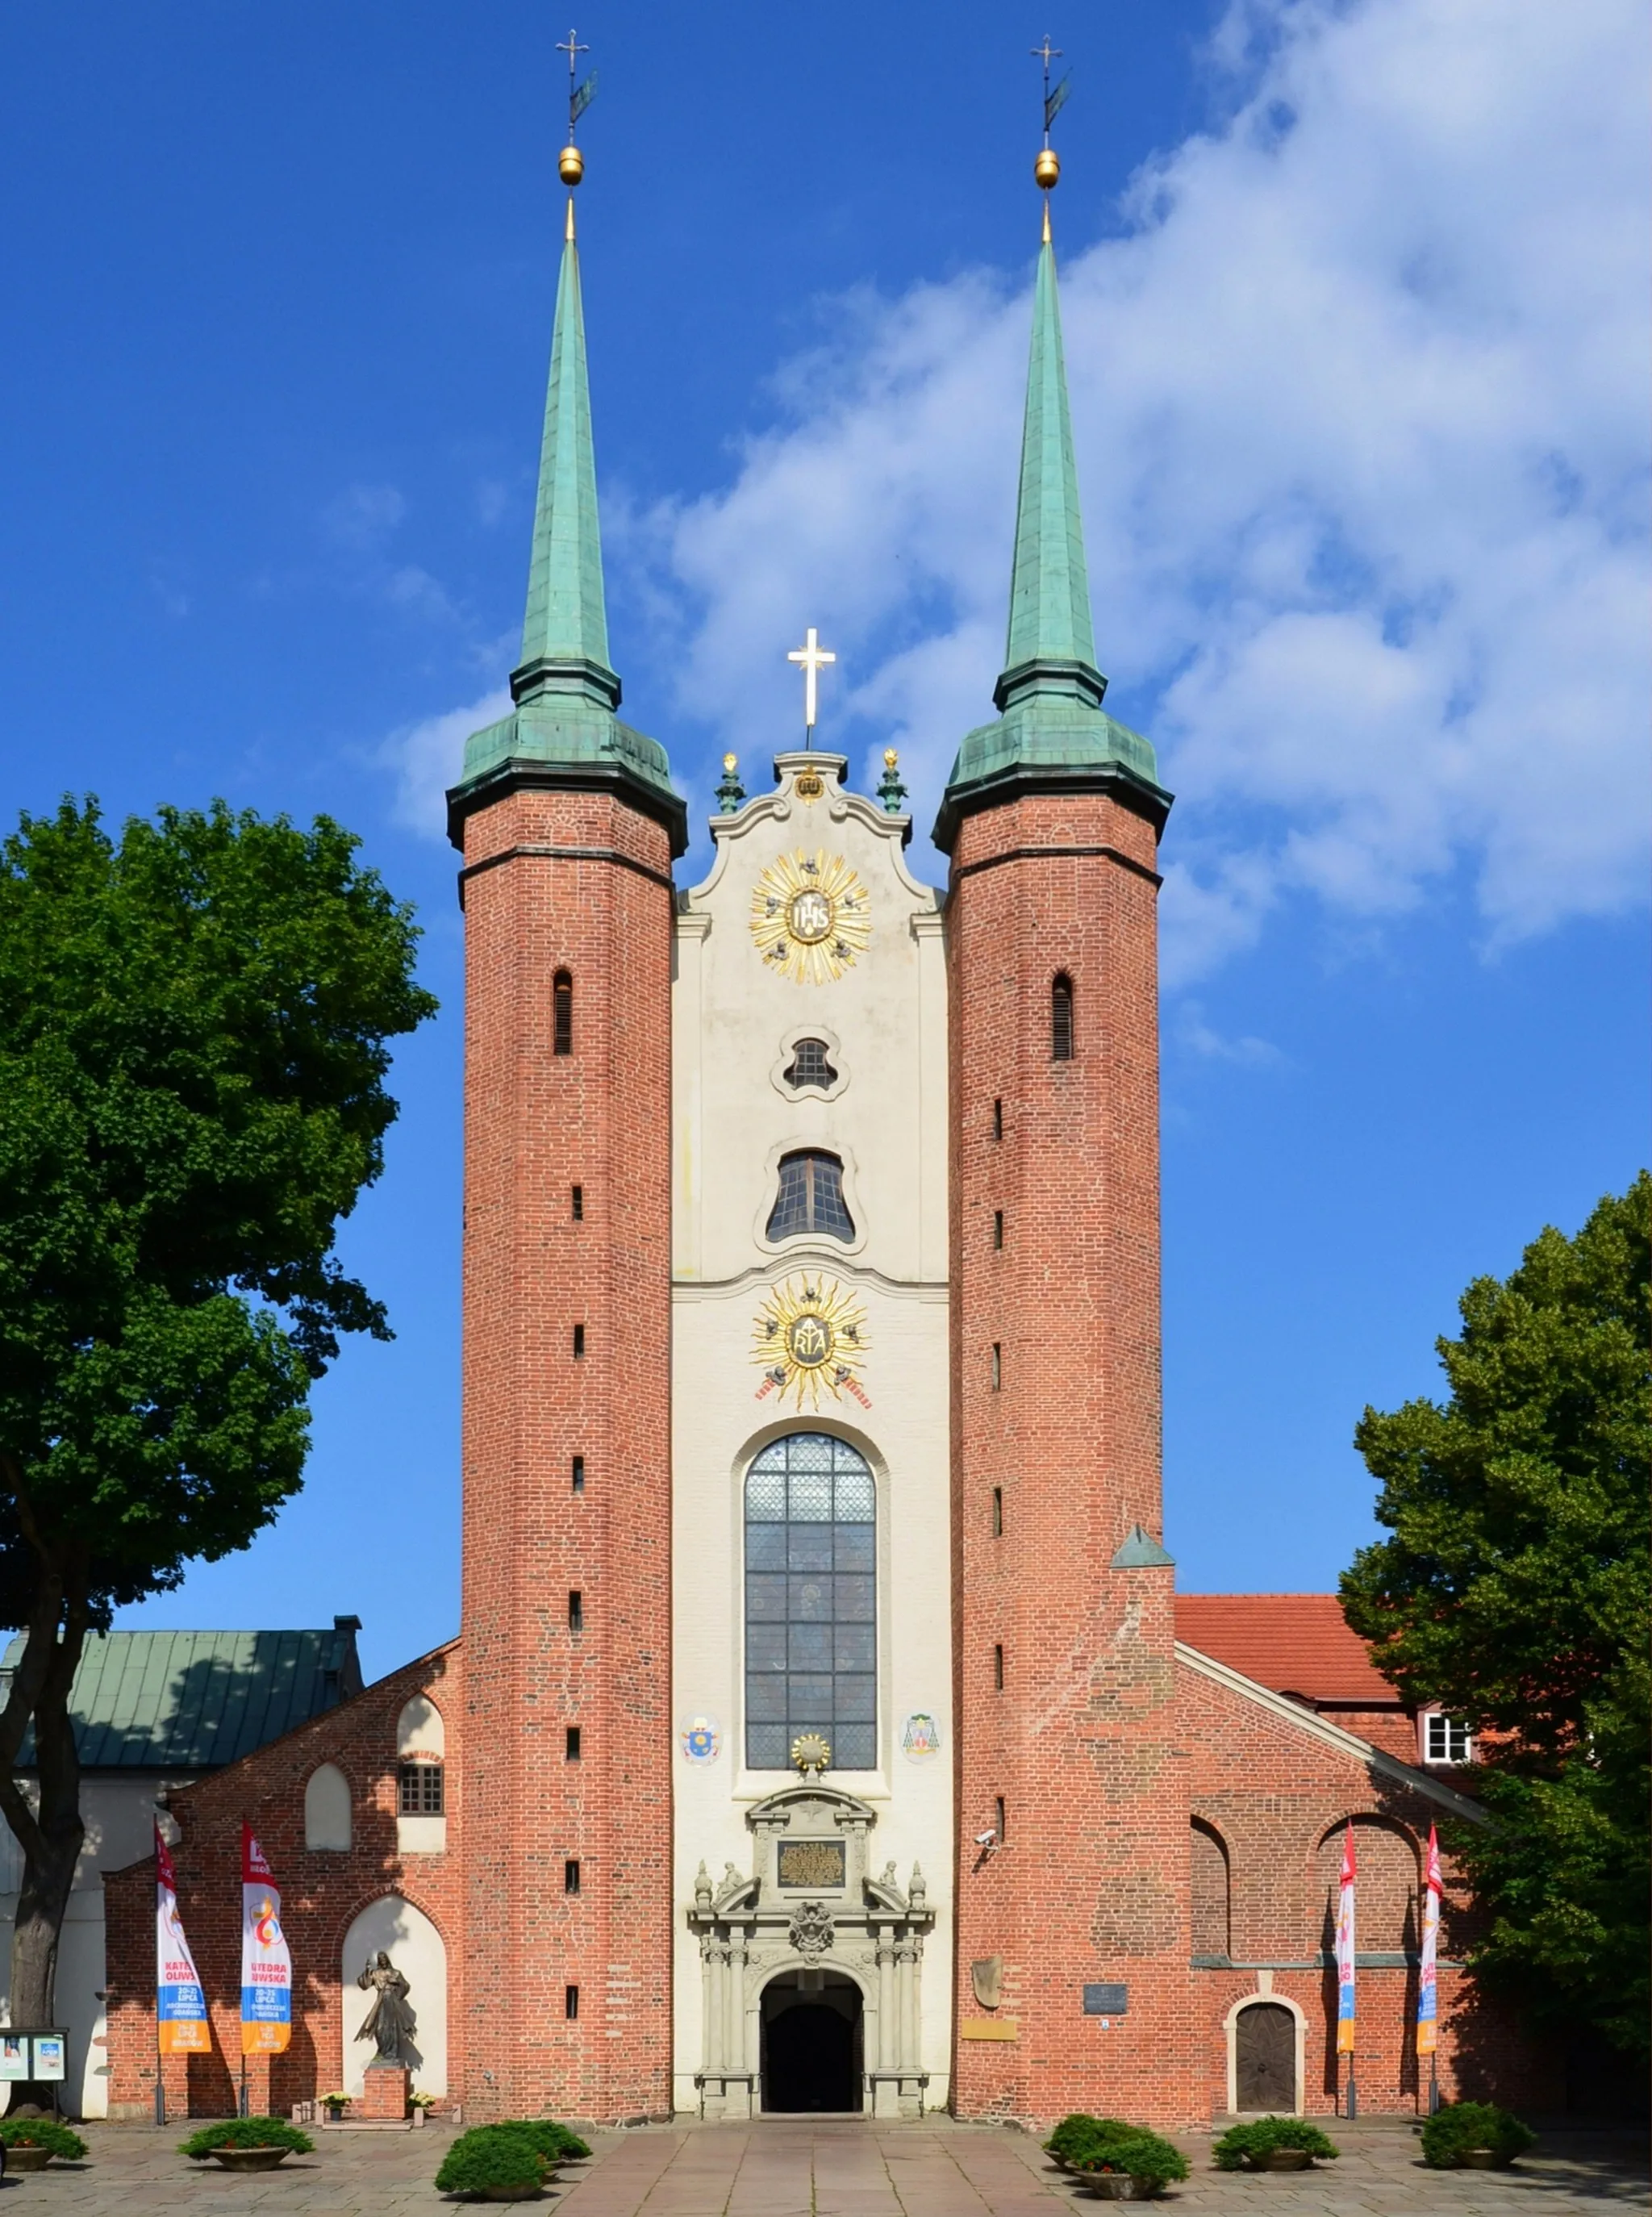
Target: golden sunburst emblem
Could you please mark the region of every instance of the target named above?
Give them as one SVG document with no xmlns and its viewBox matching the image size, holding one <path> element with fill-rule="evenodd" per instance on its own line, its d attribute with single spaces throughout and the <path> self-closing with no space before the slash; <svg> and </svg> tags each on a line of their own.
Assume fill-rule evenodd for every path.
<svg viewBox="0 0 1652 2217">
<path fill-rule="evenodd" d="M 816 984 L 838 979 L 868 944 L 871 930 L 868 894 L 856 874 L 841 856 L 801 850 L 780 857 L 761 873 L 753 891 L 750 928 L 760 954 L 774 970 L 799 982 Z"/>
<path fill-rule="evenodd" d="M 766 1372 L 756 1398 L 778 1390 L 782 1401 L 793 1394 L 798 1409 L 819 1407 L 823 1392 L 839 1399 L 846 1392 L 864 1406 L 871 1405 L 854 1373 L 865 1363 L 867 1344 L 864 1308 L 854 1294 L 835 1280 L 804 1274 L 771 1288 L 754 1326 L 754 1359 Z"/>
</svg>

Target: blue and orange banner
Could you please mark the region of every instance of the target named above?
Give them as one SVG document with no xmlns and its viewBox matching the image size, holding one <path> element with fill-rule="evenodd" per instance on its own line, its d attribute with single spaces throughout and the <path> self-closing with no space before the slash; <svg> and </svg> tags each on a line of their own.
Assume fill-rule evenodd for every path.
<svg viewBox="0 0 1652 2217">
<path fill-rule="evenodd" d="M 1436 1829 L 1431 1822 L 1427 1854 L 1416 2029 L 1416 2048 L 1419 2055 L 1433 2055 L 1437 2050 L 1437 1948 L 1442 1893 L 1442 1880 Z"/>
<path fill-rule="evenodd" d="M 155 1834 L 157 1891 L 157 2050 L 161 2055 L 210 2052 L 212 2042 L 203 1989 L 181 1922 L 177 1905 L 176 1874 L 169 1850 L 157 1825 Z"/>
<path fill-rule="evenodd" d="M 280 2053 L 288 2047 L 291 2030 L 292 1964 L 290 1952 L 280 1926 L 280 1897 L 267 1860 L 250 1825 L 243 1822 L 242 2053 Z"/>
<path fill-rule="evenodd" d="M 1338 1987 L 1336 2053 L 1352 2054 L 1355 2048 L 1355 1895 L 1356 1861 L 1352 1822 L 1347 1825 L 1341 1876 L 1335 1936 L 1335 1950 Z"/>
</svg>

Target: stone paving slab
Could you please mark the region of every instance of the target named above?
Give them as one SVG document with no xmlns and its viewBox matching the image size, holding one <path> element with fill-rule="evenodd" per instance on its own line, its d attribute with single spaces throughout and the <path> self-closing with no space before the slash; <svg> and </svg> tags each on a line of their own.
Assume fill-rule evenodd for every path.
<svg viewBox="0 0 1652 2217">
<path fill-rule="evenodd" d="M 1051 2165 L 1027 2134 L 934 2119 L 911 2125 L 770 2120 L 748 2125 L 672 2126 L 598 2134 L 591 2163 L 570 2167 L 532 2210 L 566 2217 L 1048 2217 L 1100 2205 Z M 1177 2135 L 1193 2168 L 1189 2181 L 1164 2199 L 1164 2216 L 1205 2217 L 1606 2217 L 1603 2205 L 1644 2210 L 1649 2200 L 1643 2148 L 1635 2135 L 1558 2129 L 1544 2134 L 1538 2151 L 1511 2171 L 1432 2173 L 1421 2165 L 1415 2129 L 1393 2120 L 1331 2125 L 1343 2157 L 1306 2174 L 1229 2175 L 1211 2169 L 1209 2134 Z M 176 2154 L 188 2128 L 88 2126 L 89 2163 L 9 2180 L 0 2190 L 0 2217 L 147 2217 L 151 2211 L 188 2217 L 425 2217 L 471 2207 L 438 2195 L 431 2183 L 452 2129 L 434 2126 L 402 2134 L 317 2134 L 317 2153 L 264 2174 L 231 2179 Z"/>
</svg>

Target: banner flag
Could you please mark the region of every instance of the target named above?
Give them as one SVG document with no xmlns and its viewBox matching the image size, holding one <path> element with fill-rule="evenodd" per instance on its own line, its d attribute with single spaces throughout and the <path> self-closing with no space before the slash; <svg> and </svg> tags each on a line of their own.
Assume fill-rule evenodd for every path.
<svg viewBox="0 0 1652 2217">
<path fill-rule="evenodd" d="M 243 1823 L 242 2053 L 278 2053 L 287 2049 L 290 2040 L 292 1972 L 290 1951 L 280 1926 L 280 1898 L 268 1862 L 249 1825 Z"/>
<path fill-rule="evenodd" d="M 1335 1948 L 1338 1989 L 1337 2053 L 1352 2054 L 1355 2048 L 1355 1896 L 1356 1860 L 1351 1821 L 1347 1827 L 1341 1877 L 1335 1937 Z"/>
<path fill-rule="evenodd" d="M 182 1925 L 176 1902 L 176 1874 L 170 1851 L 157 1825 L 155 1831 L 157 1895 L 157 2047 L 161 2055 L 210 2052 L 212 2042 L 203 1989 Z"/>
<path fill-rule="evenodd" d="M 1435 2054 L 1437 2038 L 1437 1948 L 1442 1893 L 1442 1881 L 1436 1829 L 1431 1822 L 1427 1856 L 1415 2045 L 1419 2056 Z"/>
</svg>

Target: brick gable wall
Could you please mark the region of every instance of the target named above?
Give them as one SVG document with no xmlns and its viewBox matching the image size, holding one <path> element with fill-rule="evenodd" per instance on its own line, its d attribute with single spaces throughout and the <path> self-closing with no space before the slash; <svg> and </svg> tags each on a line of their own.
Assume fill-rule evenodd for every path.
<svg viewBox="0 0 1652 2217">
<path fill-rule="evenodd" d="M 499 800 L 465 822 L 466 1006 L 464 1335 L 464 1608 L 472 1807 L 468 1837 L 465 2097 L 469 2115 L 552 2113 L 608 2120 L 668 2114 L 670 2107 L 669 1097 L 670 855 L 662 827 L 606 793 L 526 791 Z M 552 979 L 563 969 L 572 977 L 572 1053 L 554 1053 Z M 570 1628 L 569 1596 L 580 1593 L 583 1629 Z M 565 1890 L 568 1862 L 580 1863 L 580 1893 Z M 574 1456 L 583 1457 L 584 1491 L 571 1489 Z M 567 1759 L 568 1728 L 580 1732 L 579 1760 Z"/>
<path fill-rule="evenodd" d="M 461 1731 L 465 1677 L 457 1644 L 416 1661 L 238 1763 L 172 1794 L 170 1806 L 182 1833 L 174 1852 L 182 1918 L 206 1992 L 215 2047 L 209 2056 L 168 2059 L 164 2066 L 168 2116 L 231 2115 L 236 2107 L 240 2066 L 241 1824 L 251 1823 L 282 1893 L 282 1921 L 293 1958 L 293 2026 L 289 2048 L 280 2057 L 248 2059 L 249 2096 L 254 2113 L 282 2112 L 342 2084 L 348 2010 L 362 1998 L 342 1985 L 342 1945 L 354 1918 L 374 1900 L 394 1893 L 415 1905 L 439 1930 L 447 1951 L 449 2029 L 463 2021 L 462 1885 L 466 1792 Z M 153 1857 L 104 1875 L 109 2116 L 148 2119 L 154 2105 L 156 1891 Z M 441 1713 L 446 1730 L 447 1850 L 405 1856 L 398 1850 L 397 1725 L 405 1703 L 421 1693 Z M 305 1847 L 305 1787 L 324 1763 L 342 1770 L 352 1791 L 352 1845 L 347 1852 Z"/>
<path fill-rule="evenodd" d="M 1160 1530 L 1159 1263 L 1155 835 L 1150 824 L 1104 794 L 1016 799 L 965 818 L 956 837 L 946 919 L 950 985 L 955 1698 L 958 1818 L 955 2107 L 962 2115 L 1046 2121 L 1076 2108 L 1176 2123 L 1196 2113 L 1189 1955 L 1187 1810 L 1174 1712 L 1171 1572 L 1109 1567 L 1133 1523 Z M 965 2036 L 988 2019 L 971 1986 L 972 1961 L 1002 1955 L 1010 2041 Z M 1051 981 L 1064 971 L 1075 988 L 1076 1054 L 1051 1060 Z M 1128 1984 L 1129 2018 L 1107 2026 L 1082 2012 L 1082 1985 L 1098 1980 Z M 992 1825 L 1003 1799 L 1005 1843 L 983 1856 L 971 1837 Z M 994 1489 L 1002 1491 L 1002 1535 L 995 1533 Z"/>
</svg>

